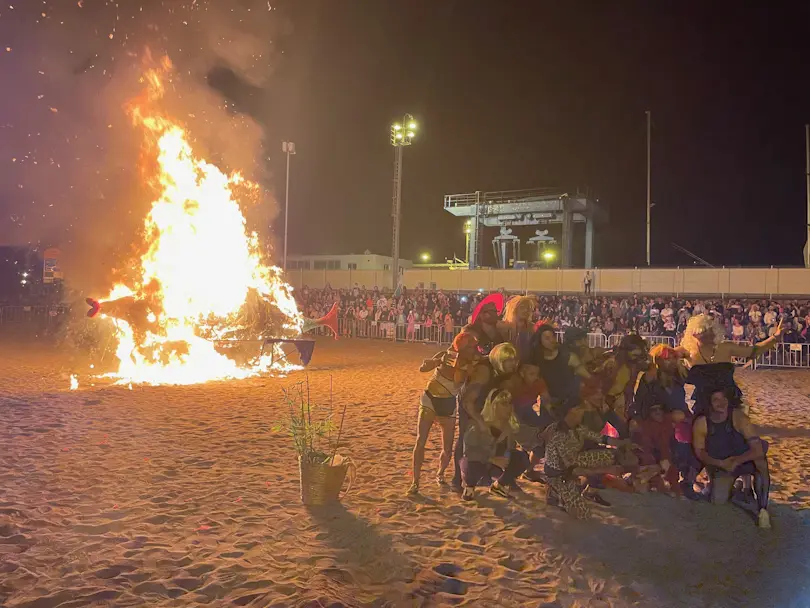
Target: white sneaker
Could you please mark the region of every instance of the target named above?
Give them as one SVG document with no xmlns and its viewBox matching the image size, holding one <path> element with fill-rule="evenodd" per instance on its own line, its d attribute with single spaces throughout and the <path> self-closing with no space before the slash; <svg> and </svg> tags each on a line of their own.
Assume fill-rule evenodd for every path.
<svg viewBox="0 0 810 608">
<path fill-rule="evenodd" d="M 761 509 L 758 514 L 758 527 L 764 529 L 771 529 L 771 526 L 769 514 L 766 509 Z"/>
</svg>

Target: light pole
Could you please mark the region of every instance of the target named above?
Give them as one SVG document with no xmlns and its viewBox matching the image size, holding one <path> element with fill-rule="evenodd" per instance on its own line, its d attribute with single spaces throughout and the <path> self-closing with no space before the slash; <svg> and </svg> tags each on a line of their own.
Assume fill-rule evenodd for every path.
<svg viewBox="0 0 810 608">
<path fill-rule="evenodd" d="M 417 125 L 412 115 L 406 113 L 401 122 L 396 122 L 391 126 L 390 135 L 391 145 L 395 147 L 395 155 L 393 189 L 393 207 L 392 211 L 393 221 L 392 272 L 392 288 L 395 292 L 399 283 L 400 222 L 401 218 L 402 161 L 403 155 L 403 148 L 412 144 L 416 131 Z"/>
<path fill-rule="evenodd" d="M 465 264 L 469 265 L 469 250 L 471 229 L 472 225 L 470 220 L 466 220 L 464 224 L 465 242 L 465 250 L 466 254 L 465 257 Z"/>
<path fill-rule="evenodd" d="M 652 206 L 651 201 L 651 161 L 650 157 L 651 143 L 651 112 L 646 110 L 647 126 L 647 161 L 646 166 L 647 172 L 646 195 L 647 193 L 646 210 L 646 260 L 647 266 L 651 265 L 650 245 L 651 243 L 650 237 L 651 211 Z"/>
<path fill-rule="evenodd" d="M 287 270 L 287 256 L 288 234 L 289 197 L 290 162 L 290 156 L 295 154 L 295 146 L 294 142 L 283 141 L 282 144 L 282 150 L 286 155 L 286 178 L 285 201 L 284 239 L 283 258 L 282 266 L 285 271 Z"/>
</svg>

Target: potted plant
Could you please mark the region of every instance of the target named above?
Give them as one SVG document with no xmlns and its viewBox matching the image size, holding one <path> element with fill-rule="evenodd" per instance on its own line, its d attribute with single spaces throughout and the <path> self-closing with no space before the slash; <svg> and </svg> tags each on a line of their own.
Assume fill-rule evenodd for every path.
<svg viewBox="0 0 810 608">
<path fill-rule="evenodd" d="M 312 404 L 310 397 L 309 378 L 289 389 L 283 389 L 284 400 L 289 410 L 289 417 L 276 426 L 274 430 L 288 433 L 292 438 L 299 462 L 301 497 L 303 503 L 309 505 L 323 505 L 337 502 L 350 491 L 357 469 L 351 459 L 337 454 L 346 412 L 345 404 L 341 414 L 339 424 L 335 424 L 332 400 L 332 380 L 330 376 L 330 395 L 328 408 L 320 407 Z M 349 471 L 349 486 L 341 496 L 342 486 Z"/>
</svg>

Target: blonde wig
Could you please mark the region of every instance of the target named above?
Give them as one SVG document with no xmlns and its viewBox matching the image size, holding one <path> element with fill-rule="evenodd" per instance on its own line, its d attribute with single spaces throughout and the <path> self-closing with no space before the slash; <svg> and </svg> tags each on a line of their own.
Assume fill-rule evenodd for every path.
<svg viewBox="0 0 810 608">
<path fill-rule="evenodd" d="M 513 296 L 505 305 L 503 318 L 504 322 L 514 326 L 516 326 L 519 321 L 519 310 L 525 307 L 529 309 L 530 312 L 527 323 L 531 324 L 531 313 L 536 309 L 536 303 L 534 298 L 527 296 Z"/>
<path fill-rule="evenodd" d="M 717 346 L 725 340 L 725 329 L 718 322 L 715 318 L 707 314 L 699 314 L 690 318 L 681 341 L 681 346 L 687 350 L 691 355 L 698 354 L 701 343 L 701 337 L 708 332 L 712 331 L 714 345 Z"/>
<path fill-rule="evenodd" d="M 504 372 L 505 363 L 509 360 L 513 360 L 517 361 L 518 357 L 517 351 L 513 345 L 508 342 L 504 342 L 493 347 L 488 356 L 490 362 L 497 374 L 503 374 Z"/>
<path fill-rule="evenodd" d="M 508 403 L 510 407 L 510 415 L 508 421 L 508 425 L 510 433 L 516 433 L 520 428 L 520 424 L 516 418 L 512 406 L 512 395 L 508 390 L 502 389 L 492 389 L 488 395 L 483 409 L 481 415 L 484 421 L 488 424 L 496 424 L 500 422 L 498 415 L 498 404 L 503 403 Z"/>
</svg>

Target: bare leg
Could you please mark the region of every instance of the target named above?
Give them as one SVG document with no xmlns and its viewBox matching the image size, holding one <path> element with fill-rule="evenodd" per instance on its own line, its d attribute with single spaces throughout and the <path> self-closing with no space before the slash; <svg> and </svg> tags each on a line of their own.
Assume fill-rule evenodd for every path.
<svg viewBox="0 0 810 608">
<path fill-rule="evenodd" d="M 440 484 L 444 482 L 444 474 L 451 460 L 453 452 L 453 446 L 455 435 L 455 426 L 456 422 L 455 417 L 446 417 L 442 416 L 437 418 L 440 425 L 442 438 L 442 449 L 440 459 L 440 465 L 437 476 L 437 480 Z"/>
<path fill-rule="evenodd" d="M 433 421 L 436 417 L 433 411 L 424 407 L 420 407 L 417 426 L 417 434 L 416 443 L 413 452 L 413 482 L 407 493 L 413 494 L 418 492 L 420 476 L 424 458 L 426 444 Z"/>
</svg>

